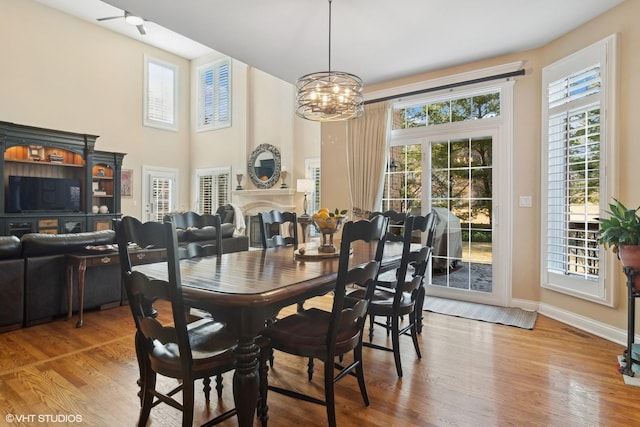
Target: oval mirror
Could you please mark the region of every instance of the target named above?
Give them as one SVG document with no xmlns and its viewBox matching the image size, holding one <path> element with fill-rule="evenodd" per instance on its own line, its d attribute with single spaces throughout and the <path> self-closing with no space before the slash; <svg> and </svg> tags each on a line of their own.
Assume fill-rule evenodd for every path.
<svg viewBox="0 0 640 427">
<path fill-rule="evenodd" d="M 279 151 L 276 147 L 270 144 L 260 144 L 252 153 L 249 159 L 247 167 L 248 175 L 255 186 L 260 189 L 266 189 L 270 188 L 278 182 L 280 178 L 281 168 L 281 159 Z"/>
</svg>

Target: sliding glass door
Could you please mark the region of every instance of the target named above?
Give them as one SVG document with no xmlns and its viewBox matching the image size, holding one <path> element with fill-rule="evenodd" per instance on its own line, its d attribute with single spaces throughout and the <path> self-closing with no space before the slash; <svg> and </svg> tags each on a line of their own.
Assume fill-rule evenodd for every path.
<svg viewBox="0 0 640 427">
<path fill-rule="evenodd" d="M 447 91 L 424 98 L 400 100 L 393 105 L 391 139 L 381 208 L 416 214 L 434 211 L 438 218 L 431 269 L 425 279 L 427 295 L 431 295 L 508 306 L 511 294 L 511 199 L 512 81 L 496 85 Z"/>
<path fill-rule="evenodd" d="M 500 283 L 494 283 L 493 274 L 494 254 L 493 245 L 494 235 L 497 231 L 494 227 L 494 168 L 493 164 L 494 138 L 492 134 L 480 134 L 476 136 L 467 136 L 433 140 L 428 143 L 428 168 L 429 172 L 431 209 L 438 217 L 432 257 L 432 276 L 428 286 L 428 293 L 460 299 L 489 301 L 497 303 L 499 299 L 493 297 L 500 294 Z"/>
</svg>

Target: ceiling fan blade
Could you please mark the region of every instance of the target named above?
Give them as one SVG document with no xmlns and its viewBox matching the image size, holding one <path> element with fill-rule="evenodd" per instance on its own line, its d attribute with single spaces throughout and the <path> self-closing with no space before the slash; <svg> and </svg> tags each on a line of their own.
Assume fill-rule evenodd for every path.
<svg viewBox="0 0 640 427">
<path fill-rule="evenodd" d="M 119 18 L 123 18 L 125 17 L 121 15 L 119 16 L 114 16 L 101 18 L 97 18 L 97 21 L 102 21 L 115 19 Z"/>
<path fill-rule="evenodd" d="M 146 35 L 146 33 L 145 29 L 143 25 L 138 25 L 137 28 L 141 35 Z"/>
</svg>

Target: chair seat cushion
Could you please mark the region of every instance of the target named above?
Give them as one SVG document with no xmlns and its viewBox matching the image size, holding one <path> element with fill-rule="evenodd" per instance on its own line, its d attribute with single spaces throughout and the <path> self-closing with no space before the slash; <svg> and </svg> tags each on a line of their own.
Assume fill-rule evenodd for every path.
<svg viewBox="0 0 640 427">
<path fill-rule="evenodd" d="M 397 279 L 396 275 L 398 270 L 392 270 L 380 274 L 377 279 L 376 286 L 385 288 L 394 289 L 397 285 Z M 407 271 L 405 278 L 405 281 L 409 281 L 413 278 L 414 270 L 412 266 L 408 266 Z"/>
<path fill-rule="evenodd" d="M 192 323 L 188 325 L 189 339 L 192 350 L 194 377 L 199 378 L 201 373 L 209 372 L 213 369 L 225 368 L 232 369 L 234 361 L 232 349 L 238 340 L 227 330 L 224 324 L 205 318 Z M 177 378 L 181 377 L 181 363 L 178 345 L 174 342 L 163 343 L 158 340 L 154 340 L 151 350 L 150 359 L 152 367 L 155 371 L 163 375 Z"/>
<path fill-rule="evenodd" d="M 393 304 L 395 295 L 395 291 L 391 291 L 382 289 L 376 289 L 371 299 L 368 312 L 371 314 L 376 315 L 390 316 L 394 314 Z M 410 313 L 413 309 L 414 304 L 414 300 L 412 300 L 411 294 L 407 292 L 402 292 L 402 299 L 400 300 L 396 314 L 401 315 Z M 365 295 L 365 289 L 359 289 L 349 293 L 348 296 L 355 299 L 362 299 Z"/>
<path fill-rule="evenodd" d="M 392 289 L 397 285 L 396 270 L 392 270 L 379 274 L 376 282 L 376 286 L 381 287 Z"/>
<path fill-rule="evenodd" d="M 268 326 L 262 334 L 271 340 L 271 347 L 288 353 L 306 357 L 312 357 L 324 360 L 326 353 L 327 334 L 331 313 L 313 308 L 288 316 Z M 359 330 L 354 323 L 341 327 L 336 341 L 336 355 L 341 355 L 353 349 L 357 344 L 359 337 Z"/>
</svg>

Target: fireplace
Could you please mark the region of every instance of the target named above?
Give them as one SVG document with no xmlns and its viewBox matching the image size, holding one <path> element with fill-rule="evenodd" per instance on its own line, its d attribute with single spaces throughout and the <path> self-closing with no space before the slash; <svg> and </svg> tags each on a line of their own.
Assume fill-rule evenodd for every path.
<svg viewBox="0 0 640 427">
<path fill-rule="evenodd" d="M 260 227 L 258 213 L 272 210 L 291 211 L 295 211 L 296 207 L 294 202 L 295 190 L 290 188 L 278 189 L 254 190 L 236 190 L 232 191 L 232 203 L 239 207 L 243 213 L 246 225 L 246 232 L 249 239 L 249 243 L 250 247 L 262 248 L 262 239 L 260 233 Z"/>
<path fill-rule="evenodd" d="M 262 242 L 262 238 L 261 234 L 259 217 L 257 214 L 252 216 L 248 216 L 246 220 L 249 239 L 249 246 L 256 248 L 263 248 Z"/>
</svg>

